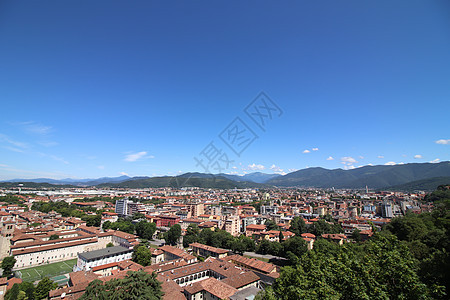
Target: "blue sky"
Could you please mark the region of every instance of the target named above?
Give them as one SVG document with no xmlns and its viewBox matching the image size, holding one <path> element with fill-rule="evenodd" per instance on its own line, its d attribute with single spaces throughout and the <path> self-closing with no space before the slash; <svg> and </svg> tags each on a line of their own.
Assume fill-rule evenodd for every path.
<svg viewBox="0 0 450 300">
<path fill-rule="evenodd" d="M 283 1 L 108 1 L 3 1 L 0 5 L 0 94 L 2 116 L 0 120 L 0 179 L 48 177 L 55 178 L 91 178 L 107 176 L 163 175 L 205 170 L 194 161 L 211 143 L 232 161 L 224 172 L 242 173 L 256 171 L 283 173 L 311 166 L 331 168 L 352 168 L 370 164 L 385 164 L 450 160 L 450 3 L 446 1 Z M 237 156 L 220 137 L 221 132 L 231 128 L 236 116 L 258 137 Z M 266 119 L 264 131 L 243 111 L 263 90 L 281 110 Z"/>
</svg>

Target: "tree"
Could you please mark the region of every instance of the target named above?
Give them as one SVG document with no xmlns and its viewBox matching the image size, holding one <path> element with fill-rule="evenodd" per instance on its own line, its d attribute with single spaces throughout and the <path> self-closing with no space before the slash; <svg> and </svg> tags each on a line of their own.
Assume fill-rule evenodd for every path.
<svg viewBox="0 0 450 300">
<path fill-rule="evenodd" d="M 338 252 L 332 253 L 313 251 L 308 251 L 298 259 L 298 264 L 283 268 L 279 277 L 273 286 L 273 293 L 264 294 L 262 299 L 273 299 L 272 295 L 277 299 L 402 299 L 427 299 L 427 290 L 415 271 L 414 261 L 408 251 L 407 247 L 391 236 L 378 236 L 363 244 L 354 245 L 350 244 L 341 246 Z"/>
<path fill-rule="evenodd" d="M 273 230 L 279 230 L 279 226 L 272 220 L 271 219 L 267 219 L 265 222 L 266 228 L 268 231 Z"/>
<path fill-rule="evenodd" d="M 37 300 L 46 299 L 48 296 L 50 290 L 56 289 L 58 285 L 47 277 L 44 277 L 38 284 L 36 287 L 35 292 L 35 299 Z"/>
<path fill-rule="evenodd" d="M 291 252 L 298 257 L 300 257 L 305 253 L 307 252 L 307 245 L 304 239 L 300 237 L 296 236 L 293 237 L 286 240 L 282 243 L 283 248 L 283 252 L 286 253 L 289 251 Z"/>
<path fill-rule="evenodd" d="M 115 245 L 111 242 L 110 242 L 106 245 L 107 249 L 108 247 L 112 247 Z"/>
<path fill-rule="evenodd" d="M 121 300 L 157 300 L 162 299 L 163 293 L 161 289 L 161 283 L 156 278 L 156 273 L 148 273 L 144 271 L 129 271 L 124 279 L 114 279 L 104 283 L 99 280 L 92 281 L 88 286 L 84 294 L 80 299 L 83 300 L 93 299 L 100 300 L 106 300 L 110 299 Z"/>
<path fill-rule="evenodd" d="M 179 224 L 175 224 L 164 234 L 164 238 L 167 243 L 171 245 L 176 245 L 177 242 L 181 235 L 181 227 Z"/>
<path fill-rule="evenodd" d="M 20 291 L 19 284 L 15 283 L 12 288 L 6 292 L 5 296 L 5 300 L 16 300 L 18 297 Z"/>
<path fill-rule="evenodd" d="M 154 223 L 150 223 L 146 221 L 140 221 L 136 226 L 136 234 L 141 238 L 145 239 L 150 240 L 153 238 L 153 234 L 155 233 L 156 229 L 156 224 Z"/>
<path fill-rule="evenodd" d="M 209 229 L 210 228 L 206 228 L 202 230 L 201 231 L 199 235 L 199 242 L 208 245 L 212 245 L 214 232 Z"/>
<path fill-rule="evenodd" d="M 59 239 L 59 235 L 55 234 L 54 234 L 50 236 L 49 239 L 50 240 L 54 240 Z"/>
<path fill-rule="evenodd" d="M 16 260 L 13 256 L 9 256 L 4 258 L 1 264 L 1 268 L 3 269 L 3 277 L 10 277 L 12 274 L 12 269 L 14 266 L 16 262 Z"/>
<path fill-rule="evenodd" d="M 28 300 L 33 300 L 34 298 L 34 294 L 35 288 L 33 283 L 24 281 L 19 285 L 20 289 L 20 290 L 25 292 Z"/>
<path fill-rule="evenodd" d="M 109 230 L 111 227 L 112 222 L 108 221 L 105 221 L 102 226 L 102 228 L 105 232 L 108 228 Z"/>
<path fill-rule="evenodd" d="M 131 220 L 141 220 L 139 219 L 145 220 L 146 218 L 144 214 L 137 212 L 138 213 L 134 213 L 131 218 L 133 219 Z"/>
<path fill-rule="evenodd" d="M 23 291 L 19 291 L 19 293 L 17 297 L 17 300 L 28 300 L 28 298 L 25 292 Z"/>
<path fill-rule="evenodd" d="M 245 236 L 246 235 L 242 235 L 238 237 L 238 242 L 244 245 L 245 251 L 249 251 L 251 252 L 255 251 L 255 244 L 254 240 L 249 237 Z"/>
<path fill-rule="evenodd" d="M 290 231 L 299 236 L 300 235 L 306 232 L 306 225 L 304 220 L 303 219 L 303 218 L 296 216 L 298 217 L 294 217 L 291 221 L 291 224 L 289 230 Z"/>
<path fill-rule="evenodd" d="M 151 265 L 151 258 L 152 256 L 150 251 L 146 246 L 142 245 L 137 245 L 132 255 L 132 260 L 137 263 L 143 266 L 146 266 Z"/>
<path fill-rule="evenodd" d="M 258 245 L 256 251 L 256 253 L 262 254 L 264 255 L 269 253 L 270 251 L 270 243 L 269 241 L 264 239 Z"/>
<path fill-rule="evenodd" d="M 271 255 L 278 256 L 284 256 L 283 249 L 283 247 L 281 243 L 277 242 L 271 242 L 269 246 L 269 250 L 268 251 Z"/>
<path fill-rule="evenodd" d="M 355 228 L 352 234 L 352 239 L 353 239 L 358 242 L 361 242 L 362 240 L 360 233 L 360 230 L 356 228 Z"/>
<path fill-rule="evenodd" d="M 342 229 L 340 225 L 331 223 L 328 222 L 323 219 L 317 220 L 319 221 L 314 222 L 310 231 L 317 236 L 321 236 L 323 234 L 329 234 L 338 233 L 342 232 Z"/>
<path fill-rule="evenodd" d="M 199 235 L 200 231 L 199 227 L 195 224 L 191 224 L 187 227 L 186 232 L 186 233 L 183 239 L 183 246 L 186 247 L 193 243 L 198 242 L 200 241 L 200 237 Z"/>
<path fill-rule="evenodd" d="M 89 215 L 82 218 L 82 219 L 86 221 L 86 226 L 100 227 L 101 223 L 101 215 L 99 214 L 95 215 Z"/>
</svg>

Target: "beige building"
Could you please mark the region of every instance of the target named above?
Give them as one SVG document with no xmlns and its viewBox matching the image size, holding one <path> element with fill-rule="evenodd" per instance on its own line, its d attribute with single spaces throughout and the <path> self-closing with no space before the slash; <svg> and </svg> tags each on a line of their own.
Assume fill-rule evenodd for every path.
<svg viewBox="0 0 450 300">
<path fill-rule="evenodd" d="M 205 212 L 204 204 L 202 203 L 196 203 L 194 204 L 188 204 L 186 207 L 188 211 L 189 212 L 191 217 L 197 217 L 204 214 Z"/>
<path fill-rule="evenodd" d="M 227 216 L 227 217 L 224 223 L 224 230 L 234 236 L 238 236 L 240 233 L 240 220 L 239 216 Z"/>
<path fill-rule="evenodd" d="M 137 236 L 119 231 L 110 230 L 102 233 L 96 228 L 92 227 L 88 227 L 81 225 L 76 230 L 67 232 L 69 237 L 65 237 L 53 240 L 48 240 L 46 234 L 44 239 L 35 234 L 25 234 L 22 232 L 17 236 L 12 239 L 13 245 L 11 246 L 9 255 L 15 256 L 16 260 L 15 268 L 25 268 L 46 263 L 50 263 L 77 258 L 78 253 L 86 252 L 106 248 L 107 243 L 111 243 L 115 246 L 120 246 L 131 249 L 138 243 Z M 77 234 L 73 236 L 74 231 Z"/>
</svg>

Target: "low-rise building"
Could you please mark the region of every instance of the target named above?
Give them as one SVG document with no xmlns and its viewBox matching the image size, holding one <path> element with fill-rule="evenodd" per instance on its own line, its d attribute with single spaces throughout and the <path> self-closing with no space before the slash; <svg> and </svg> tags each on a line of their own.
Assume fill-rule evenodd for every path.
<svg viewBox="0 0 450 300">
<path fill-rule="evenodd" d="M 228 255 L 229 250 L 227 250 L 206 245 L 198 243 L 193 243 L 188 246 L 193 250 L 193 252 L 198 255 L 205 257 L 209 257 L 222 258 Z"/>
<path fill-rule="evenodd" d="M 133 251 L 133 249 L 126 248 L 121 246 L 115 246 L 88 252 L 80 253 L 79 252 L 78 257 L 76 271 L 89 271 L 94 267 L 122 261 L 130 259 Z"/>
</svg>

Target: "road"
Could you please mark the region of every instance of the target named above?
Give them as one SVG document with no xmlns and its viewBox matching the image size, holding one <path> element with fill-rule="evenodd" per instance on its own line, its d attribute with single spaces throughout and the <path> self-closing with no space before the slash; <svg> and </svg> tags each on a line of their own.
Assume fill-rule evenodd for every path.
<svg viewBox="0 0 450 300">
<path fill-rule="evenodd" d="M 149 243 L 153 245 L 160 246 L 165 243 L 165 240 L 163 239 L 153 239 L 155 240 L 150 240 Z"/>
</svg>

